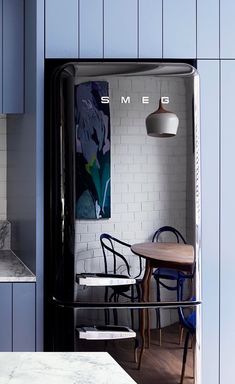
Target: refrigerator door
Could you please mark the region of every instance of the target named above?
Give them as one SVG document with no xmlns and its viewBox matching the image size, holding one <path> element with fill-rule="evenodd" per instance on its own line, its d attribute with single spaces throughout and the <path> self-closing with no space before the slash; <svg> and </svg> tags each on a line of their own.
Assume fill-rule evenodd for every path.
<svg viewBox="0 0 235 384">
<path fill-rule="evenodd" d="M 199 95 L 199 77 L 194 62 L 135 61 L 120 61 L 48 60 L 46 64 L 45 179 L 45 281 L 46 301 L 45 305 L 46 339 L 47 349 L 56 351 L 107 350 L 131 373 L 128 362 L 133 351 L 136 366 L 144 370 L 143 378 L 133 374 L 137 382 L 147 383 L 148 374 L 163 383 L 172 375 L 178 380 L 177 367 L 181 366 L 181 353 L 175 346 L 182 341 L 185 332 L 185 355 L 188 350 L 189 337 L 191 337 L 196 361 L 200 361 L 200 319 L 201 289 L 200 284 L 201 228 Z M 156 111 L 160 99 L 163 125 L 167 126 L 169 116 L 174 114 L 179 122 L 177 134 L 171 137 L 151 137 L 147 135 L 146 119 Z M 159 355 L 162 366 L 171 365 L 163 379 L 155 362 Z M 147 364 L 152 352 L 154 357 L 152 367 Z M 169 353 L 172 358 L 172 365 L 168 361 Z M 150 373 L 154 365 L 157 373 Z M 194 358 L 189 352 L 191 365 Z M 114 345 L 107 340 L 115 340 Z"/>
</svg>

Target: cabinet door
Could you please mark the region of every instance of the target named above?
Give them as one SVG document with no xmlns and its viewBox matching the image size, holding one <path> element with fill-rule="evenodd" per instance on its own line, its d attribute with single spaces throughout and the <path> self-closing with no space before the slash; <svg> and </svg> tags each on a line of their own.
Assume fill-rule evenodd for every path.
<svg viewBox="0 0 235 384">
<path fill-rule="evenodd" d="M 221 58 L 235 58 L 235 46 L 234 42 L 235 38 L 235 24 L 234 20 L 235 10 L 235 2 L 230 0 L 222 0 L 224 1 L 220 1 L 220 46 Z"/>
<path fill-rule="evenodd" d="M 198 0 L 197 3 L 197 58 L 219 58 L 219 0 Z"/>
<path fill-rule="evenodd" d="M 202 311 L 202 348 L 204 357 L 202 360 L 202 383 L 210 383 L 219 384 L 218 370 L 214 369 L 215 361 L 219 362 L 219 341 L 217 336 L 219 333 L 219 268 L 220 264 L 219 247 L 220 213 L 219 210 L 219 193 L 220 186 L 219 173 L 220 166 L 219 162 L 220 156 L 219 141 L 220 137 L 219 114 L 219 63 L 215 60 L 198 60 L 198 69 L 200 77 L 201 99 L 200 98 L 201 112 L 201 165 L 202 199 L 201 205 L 202 217 L 202 255 L 201 259 L 202 283 L 202 296 L 203 300 Z"/>
<path fill-rule="evenodd" d="M 78 0 L 45 0 L 45 37 L 46 43 L 46 58 L 78 58 Z"/>
<path fill-rule="evenodd" d="M 139 0 L 139 58 L 162 58 L 162 0 Z"/>
<path fill-rule="evenodd" d="M 3 81 L 2 74 L 2 53 L 3 55 L 2 48 L 2 28 L 0 23 L 0 112 L 1 114 L 3 110 L 2 107 L 3 107 L 2 102 L 2 79 Z M 3 0 L 0 0 L 0 20 L 2 20 L 2 12 Z"/>
<path fill-rule="evenodd" d="M 13 283 L 13 352 L 22 351 L 31 352 L 35 351 L 35 283 Z"/>
<path fill-rule="evenodd" d="M 104 58 L 133 58 L 137 57 L 137 0 L 104 0 Z"/>
<path fill-rule="evenodd" d="M 196 0 L 179 0 L 181 1 L 164 0 L 163 3 L 163 58 L 196 58 Z"/>
<path fill-rule="evenodd" d="M 221 300 L 220 307 L 220 344 L 221 350 L 220 354 L 221 358 L 220 370 L 221 376 L 221 383 L 229 383 L 233 380 L 234 374 L 234 354 L 235 334 L 234 330 L 235 318 L 235 308 L 233 304 L 234 298 L 234 281 L 235 259 L 233 246 L 234 230 L 235 204 L 234 206 L 235 186 L 234 172 L 235 156 L 234 146 L 235 138 L 235 117 L 233 112 L 234 108 L 235 68 L 235 60 L 226 60 L 221 62 L 221 227 L 221 244 L 221 266 L 220 275 L 221 279 L 220 286 L 220 296 Z"/>
<path fill-rule="evenodd" d="M 2 56 L 3 54 L 2 66 L 3 78 L 2 82 L 3 106 L 3 113 L 22 113 L 24 108 L 24 90 L 23 92 L 24 84 L 24 0 L 3 0 L 3 6 L 2 10 L 3 14 L 3 22 L 2 26 L 3 30 Z"/>
<path fill-rule="evenodd" d="M 96 58 L 103 57 L 103 0 L 80 0 L 79 17 L 79 27 L 80 29 L 79 38 L 80 58 Z"/>
<path fill-rule="evenodd" d="M 11 352 L 12 350 L 12 284 L 10 283 L 0 283 L 0 309 L 1 307 L 0 314 L 0 352 Z"/>
</svg>

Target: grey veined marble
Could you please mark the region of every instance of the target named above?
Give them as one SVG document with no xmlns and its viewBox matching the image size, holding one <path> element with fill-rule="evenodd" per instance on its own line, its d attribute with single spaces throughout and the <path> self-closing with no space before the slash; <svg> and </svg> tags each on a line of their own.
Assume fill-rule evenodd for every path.
<svg viewBox="0 0 235 384">
<path fill-rule="evenodd" d="M 6 221 L 4 221 L 0 220 L 0 250 L 9 250 L 11 247 L 11 226 L 10 222 Z"/>
<path fill-rule="evenodd" d="M 35 276 L 25 265 L 12 251 L 8 250 L 0 250 L 0 282 L 31 282 L 36 281 L 36 277 Z M 1 380 L 0 383 L 1 384 Z"/>
<path fill-rule="evenodd" d="M 135 382 L 118 364 L 107 352 L 85 352 L 63 353 L 16 353 L 0 353 L 0 383 L 15 384 L 104 384 L 134 384 Z"/>
</svg>

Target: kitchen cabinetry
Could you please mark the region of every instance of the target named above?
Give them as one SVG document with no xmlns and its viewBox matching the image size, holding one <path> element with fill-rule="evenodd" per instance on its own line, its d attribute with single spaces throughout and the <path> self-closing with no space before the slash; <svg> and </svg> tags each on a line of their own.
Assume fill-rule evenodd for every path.
<svg viewBox="0 0 235 384">
<path fill-rule="evenodd" d="M 84 0 L 80 0 L 79 17 L 79 37 L 80 57 L 89 58 L 96 58 L 103 57 L 103 4 L 102 6 L 103 0 L 94 0 L 90 1 Z"/>
<path fill-rule="evenodd" d="M 220 178 L 219 174 L 220 164 L 220 124 L 219 107 L 220 93 L 219 74 L 220 70 L 218 60 L 198 60 L 198 70 L 200 77 L 201 134 L 201 162 L 202 194 L 201 208 L 202 214 L 202 248 L 201 267 L 203 284 L 202 289 L 203 304 L 202 309 L 202 317 L 203 331 L 202 338 L 204 355 L 212 357 L 202 362 L 202 383 L 214 383 L 218 384 L 218 379 L 217 372 L 213 368 L 215 361 L 219 361 L 219 343 L 218 338 L 213 335 L 219 334 L 219 319 L 218 315 L 219 289 L 219 277 L 220 261 L 219 246 L 220 216 L 219 208 L 220 204 L 220 197 L 219 190 Z M 213 279 L 207 279 L 207 274 L 205 271 L 213 270 Z M 211 317 L 211 313 L 216 314 L 213 318 L 213 322 L 210 321 Z"/>
<path fill-rule="evenodd" d="M 202 59 L 203 58 L 207 59 L 210 58 L 219 58 L 219 0 L 198 0 L 197 3 L 197 57 Z"/>
<path fill-rule="evenodd" d="M 35 283 L 7 283 L 2 282 L 0 285 L 0 303 L 1 307 L 0 316 L 0 352 L 8 351 L 9 352 L 22 351 L 35 352 Z"/>
<path fill-rule="evenodd" d="M 136 35 L 137 27 L 137 4 L 136 0 L 128 0 L 130 1 L 122 0 L 117 1 L 115 0 L 104 0 L 104 32 L 105 30 L 104 39 L 104 58 L 131 58 L 137 57 L 137 33 Z"/>
<path fill-rule="evenodd" d="M 235 309 L 233 305 L 234 281 L 234 253 L 232 244 L 234 236 L 234 224 L 235 208 L 234 204 L 235 184 L 233 175 L 234 163 L 235 159 L 234 148 L 235 133 L 234 129 L 235 121 L 235 117 L 233 113 L 234 104 L 235 70 L 235 60 L 222 60 L 221 63 L 221 223 L 220 227 L 221 231 L 220 236 L 221 261 L 220 268 L 220 346 L 221 368 L 220 372 L 221 376 L 221 383 L 230 383 L 234 373 L 233 366 L 230 357 L 233 356 L 234 350 L 233 346 L 235 341 L 234 325 L 235 317 Z"/>
<path fill-rule="evenodd" d="M 78 57 L 78 46 L 79 48 L 78 39 L 78 0 L 69 0 L 69 2 L 66 0 L 46 0 L 45 3 L 45 20 L 46 58 L 74 58 Z M 89 24 L 89 18 L 85 21 Z"/>
<path fill-rule="evenodd" d="M 235 7 L 235 2 L 230 0 L 224 0 L 220 2 L 220 57 L 226 59 L 231 59 L 235 58 L 235 46 L 233 42 L 235 38 L 235 25 L 234 21 Z"/>
<path fill-rule="evenodd" d="M 24 92 L 23 88 L 24 78 L 24 0 L 0 0 L 0 15 L 2 22 L 0 25 L 0 99 L 0 113 L 22 113 L 24 108 Z"/>
<path fill-rule="evenodd" d="M 139 56 L 144 58 L 157 57 L 162 58 L 162 0 L 140 0 L 139 3 L 135 0 L 118 0 L 79 0 L 70 0 L 68 8 L 68 2 L 64 0 L 47 0 L 45 4 L 45 24 L 46 58 L 95 58 L 99 57 L 112 58 L 134 58 Z"/>
<path fill-rule="evenodd" d="M 8 351 L 12 351 L 12 284 L 10 283 L 0 283 L 0 309 L 1 307 L 0 314 L 0 352 Z"/>
<path fill-rule="evenodd" d="M 196 58 L 196 0 L 183 0 L 179 1 L 165 0 L 163 2 L 163 58 Z"/>
<path fill-rule="evenodd" d="M 149 58 L 153 57 L 158 58 L 162 58 L 162 0 L 139 0 L 139 10 L 138 14 L 139 20 L 139 32 L 139 58 Z"/>
</svg>

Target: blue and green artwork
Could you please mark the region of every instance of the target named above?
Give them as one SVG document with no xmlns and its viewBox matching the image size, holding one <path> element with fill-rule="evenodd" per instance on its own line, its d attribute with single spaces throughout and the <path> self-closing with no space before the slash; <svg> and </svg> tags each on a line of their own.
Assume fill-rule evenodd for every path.
<svg viewBox="0 0 235 384">
<path fill-rule="evenodd" d="M 109 104 L 101 104 L 101 96 L 108 96 L 108 82 L 104 81 L 88 81 L 75 86 L 75 117 L 76 139 L 76 219 L 95 219 L 110 218 L 111 214 L 110 203 L 110 115 Z"/>
</svg>

